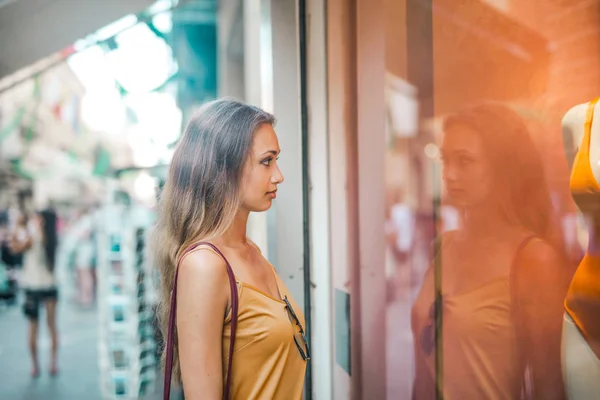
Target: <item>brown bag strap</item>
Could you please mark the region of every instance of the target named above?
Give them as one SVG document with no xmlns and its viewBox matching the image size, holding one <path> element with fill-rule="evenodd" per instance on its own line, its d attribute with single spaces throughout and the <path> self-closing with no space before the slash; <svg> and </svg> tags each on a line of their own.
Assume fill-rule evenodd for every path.
<svg viewBox="0 0 600 400">
<path fill-rule="evenodd" d="M 192 251 L 202 244 L 210 247 L 222 257 L 225 262 L 229 279 L 231 294 L 231 328 L 227 375 L 223 398 L 225 400 L 229 400 L 230 394 L 232 363 L 236 333 L 238 314 L 238 294 L 236 280 L 232 269 L 228 261 L 218 248 L 211 243 L 207 242 L 199 242 L 190 246 L 181 256 L 177 264 L 175 274 L 175 278 L 171 295 L 171 300 L 168 333 L 166 347 L 166 359 L 163 396 L 163 400 L 169 400 L 170 396 L 171 379 L 173 362 L 174 330 L 175 330 L 176 310 L 177 301 L 176 298 L 178 274 L 180 264 L 185 255 Z"/>
</svg>

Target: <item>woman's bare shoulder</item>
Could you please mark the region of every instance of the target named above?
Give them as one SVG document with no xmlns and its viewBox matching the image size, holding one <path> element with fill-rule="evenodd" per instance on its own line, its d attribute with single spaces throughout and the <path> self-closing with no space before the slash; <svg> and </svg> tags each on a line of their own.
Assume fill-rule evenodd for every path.
<svg viewBox="0 0 600 400">
<path fill-rule="evenodd" d="M 217 287 L 225 286 L 228 282 L 228 278 L 226 264 L 223 258 L 208 246 L 201 246 L 183 256 L 179 268 L 178 286 L 182 287 L 187 287 L 192 286 L 196 289 L 204 288 L 210 291 Z"/>
</svg>

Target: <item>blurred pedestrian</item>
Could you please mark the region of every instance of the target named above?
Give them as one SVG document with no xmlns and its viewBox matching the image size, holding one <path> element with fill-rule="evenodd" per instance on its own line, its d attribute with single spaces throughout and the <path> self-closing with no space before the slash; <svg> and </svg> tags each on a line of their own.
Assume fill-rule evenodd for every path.
<svg viewBox="0 0 600 400">
<path fill-rule="evenodd" d="M 13 251 L 23 254 L 23 268 L 20 283 L 25 292 L 25 302 L 23 308 L 24 313 L 29 321 L 29 332 L 28 341 L 32 364 L 31 377 L 39 377 L 40 372 L 37 348 L 40 306 L 45 304 L 47 324 L 51 340 L 51 359 L 49 369 L 50 375 L 55 376 L 58 372 L 57 354 L 58 350 L 58 334 L 56 324 L 56 310 L 58 295 L 58 291 L 54 275 L 54 270 L 57 244 L 56 215 L 54 211 L 47 210 L 34 214 L 30 220 L 25 231 L 20 233 L 13 241 L 11 246 Z"/>
</svg>

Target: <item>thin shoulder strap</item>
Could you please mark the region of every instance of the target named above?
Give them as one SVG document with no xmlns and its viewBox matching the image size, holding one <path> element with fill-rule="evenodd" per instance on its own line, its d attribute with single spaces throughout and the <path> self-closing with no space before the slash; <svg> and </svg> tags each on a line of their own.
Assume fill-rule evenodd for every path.
<svg viewBox="0 0 600 400">
<path fill-rule="evenodd" d="M 434 289 L 434 321 L 435 365 L 435 399 L 443 399 L 444 376 L 443 349 L 443 304 L 442 281 L 442 251 L 451 235 L 450 231 L 437 237 L 434 242 L 434 258 L 433 267 Z"/>
<path fill-rule="evenodd" d="M 186 255 L 201 245 L 205 245 L 210 247 L 222 257 L 225 262 L 229 279 L 231 294 L 231 327 L 229 353 L 226 381 L 223 398 L 225 400 L 229 400 L 230 396 L 230 392 L 232 369 L 232 361 L 236 334 L 238 314 L 238 294 L 236 280 L 232 269 L 227 259 L 218 248 L 211 243 L 207 242 L 199 242 L 190 246 L 182 255 L 178 261 L 176 268 L 173 289 L 171 293 L 171 300 L 168 333 L 166 347 L 166 362 L 164 380 L 163 400 L 169 400 L 170 396 L 171 379 L 173 362 L 174 333 L 175 327 L 177 301 L 176 297 L 179 266 Z"/>
<path fill-rule="evenodd" d="M 590 152 L 591 135 L 591 131 L 592 125 L 594 119 L 594 115 L 595 107 L 600 98 L 596 98 L 591 101 L 588 104 L 584 126 L 584 134 L 582 142 L 581 147 L 578 151 Z"/>
<path fill-rule="evenodd" d="M 527 361 L 524 355 L 522 340 L 524 328 L 522 318 L 522 310 L 518 295 L 518 289 L 516 283 L 516 278 L 518 258 L 522 251 L 532 240 L 536 239 L 536 235 L 531 235 L 526 237 L 522 240 L 514 254 L 510 269 L 510 284 L 511 306 L 511 314 L 517 340 L 518 368 L 519 373 L 523 375 L 520 397 L 523 399 L 532 399 L 534 389 L 529 375 L 529 371 L 527 367 Z"/>
</svg>

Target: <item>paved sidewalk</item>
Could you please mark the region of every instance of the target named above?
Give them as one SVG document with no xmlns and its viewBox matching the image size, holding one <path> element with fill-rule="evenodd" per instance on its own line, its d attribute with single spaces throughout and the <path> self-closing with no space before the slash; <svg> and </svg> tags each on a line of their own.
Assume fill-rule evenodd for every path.
<svg viewBox="0 0 600 400">
<path fill-rule="evenodd" d="M 97 349 L 98 341 L 98 321 L 96 308 L 84 309 L 73 301 L 74 290 L 67 285 L 62 285 L 59 297 L 58 325 L 59 329 L 59 376 L 51 377 L 48 372 L 50 348 L 49 336 L 45 323 L 45 312 L 40 312 L 40 328 L 38 346 L 40 360 L 41 376 L 36 379 L 30 378 L 31 365 L 27 347 L 27 321 L 21 311 L 22 297 L 18 306 L 6 307 L 0 303 L 0 400 L 102 400 L 99 378 Z M 155 392 L 146 396 L 143 400 L 157 400 L 162 398 L 162 378 L 156 384 Z M 171 398 L 177 400 L 183 398 L 175 386 Z"/>
<path fill-rule="evenodd" d="M 20 306 L 0 309 L 0 357 L 2 364 L 0 371 L 0 399 L 11 400 L 101 400 L 97 363 L 97 317 L 94 309 L 83 310 L 63 296 L 59 301 L 58 322 L 60 338 L 59 365 L 60 371 L 58 376 L 52 378 L 48 372 L 50 345 L 49 335 L 45 323 L 45 313 L 40 313 L 40 327 L 38 347 L 40 360 L 41 376 L 35 380 L 30 377 L 31 365 L 27 348 L 27 322 L 21 311 Z"/>
</svg>

